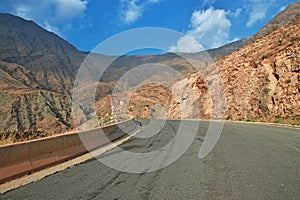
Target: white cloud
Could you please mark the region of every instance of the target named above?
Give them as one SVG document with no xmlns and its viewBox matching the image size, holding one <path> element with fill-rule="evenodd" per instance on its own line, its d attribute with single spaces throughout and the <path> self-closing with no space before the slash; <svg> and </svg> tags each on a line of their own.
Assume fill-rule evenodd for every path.
<svg viewBox="0 0 300 200">
<path fill-rule="evenodd" d="M 231 16 L 236 17 L 240 16 L 240 15 L 242 11 L 242 10 L 243 9 L 239 8 L 237 9 L 233 12 L 230 11 L 228 12 Z"/>
<path fill-rule="evenodd" d="M 228 42 L 229 43 L 235 42 L 241 39 L 239 38 L 235 37 L 237 38 L 235 38 Z"/>
<path fill-rule="evenodd" d="M 142 13 L 144 9 L 144 6 L 142 5 L 138 5 L 136 4 L 136 0 L 122 0 L 121 3 L 123 8 L 121 12 L 121 20 L 126 24 L 130 24 L 136 21 L 138 18 L 142 16 Z"/>
<path fill-rule="evenodd" d="M 162 0 L 148 0 L 148 3 L 157 3 L 161 1 Z"/>
<path fill-rule="evenodd" d="M 253 26 L 256 22 L 265 18 L 266 16 L 266 14 L 270 7 L 274 2 L 276 0 L 247 0 L 248 3 L 250 3 L 250 15 L 247 23 L 246 26 L 249 27 Z"/>
<path fill-rule="evenodd" d="M 44 23 L 44 28 L 49 31 L 55 33 L 61 37 L 63 37 L 63 36 L 60 31 L 59 28 L 56 27 L 52 25 L 47 21 L 44 21 L 43 25 Z"/>
<path fill-rule="evenodd" d="M 218 47 L 225 44 L 230 41 L 229 38 L 231 22 L 226 16 L 230 14 L 224 10 L 211 8 L 212 7 L 206 10 L 198 10 L 194 11 L 190 20 L 190 29 L 186 33 L 186 35 L 192 38 L 196 41 L 202 46 L 207 49 L 214 48 Z M 190 51 L 187 46 L 189 45 L 184 37 L 177 42 L 176 46 L 170 47 L 169 51 L 175 51 L 173 50 L 184 52 L 195 52 L 196 48 L 195 49 L 194 44 L 190 44 Z"/>
<path fill-rule="evenodd" d="M 282 6 L 281 8 L 280 6 L 279 12 L 280 12 L 284 11 L 287 7 L 288 6 Z"/>
<path fill-rule="evenodd" d="M 56 17 L 60 19 L 60 20 L 64 19 L 65 20 L 70 20 L 84 16 L 84 13 L 87 7 L 87 3 L 89 3 L 85 0 L 55 0 L 54 6 L 55 6 L 56 13 Z"/>
<path fill-rule="evenodd" d="M 20 5 L 16 5 L 14 8 L 15 12 L 16 15 L 26 19 L 29 19 L 30 18 L 29 13 L 31 12 L 31 8 L 29 6 L 21 4 L 19 4 Z"/>
<path fill-rule="evenodd" d="M 84 14 L 87 7 L 88 0 L 42 0 L 44 1 L 38 0 L 33 0 L 27 1 L 19 0 L 15 0 L 13 5 L 11 8 L 11 12 L 20 17 L 30 20 L 34 21 L 44 28 L 61 36 L 62 36 L 61 31 L 58 27 L 65 27 L 69 26 L 72 20 L 84 17 Z"/>
<path fill-rule="evenodd" d="M 192 53 L 199 52 L 205 49 L 197 42 L 190 37 L 186 35 L 186 36 L 181 37 L 177 42 L 176 44 L 171 46 L 168 51 L 171 52 L 183 52 Z"/>
<path fill-rule="evenodd" d="M 207 7 L 209 7 L 213 5 L 216 1 L 217 0 L 202 0 L 202 3 L 200 7 L 202 8 Z"/>
<path fill-rule="evenodd" d="M 153 4 L 158 3 L 162 0 L 148 0 L 144 1 L 134 0 L 120 0 L 120 16 L 121 22 L 128 25 L 129 24 L 131 24 L 137 21 L 143 14 L 143 13 L 147 7 Z"/>
</svg>

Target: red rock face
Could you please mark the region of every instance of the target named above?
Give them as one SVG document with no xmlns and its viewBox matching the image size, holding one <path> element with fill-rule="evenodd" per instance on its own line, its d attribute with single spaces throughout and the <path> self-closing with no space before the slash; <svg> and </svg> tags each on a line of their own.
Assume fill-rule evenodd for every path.
<svg viewBox="0 0 300 200">
<path fill-rule="evenodd" d="M 270 120 L 276 116 L 295 116 L 300 114 L 300 84 L 299 80 L 300 60 L 300 32 L 299 28 L 300 22 L 300 17 L 290 24 L 274 32 L 235 52 L 231 55 L 221 60 L 216 63 L 219 68 L 226 88 L 227 104 L 227 116 L 235 120 L 240 119 L 259 119 Z"/>
<path fill-rule="evenodd" d="M 291 23 L 252 43 L 245 46 L 239 50 L 226 57 L 220 59 L 215 63 L 218 67 L 225 87 L 227 104 L 226 111 L 228 119 L 239 120 L 257 120 L 272 121 L 276 120 L 287 121 L 293 123 L 299 123 L 300 107 L 300 31 L 300 18 L 298 18 Z M 188 79 L 191 85 L 195 90 L 202 113 L 199 115 L 206 118 L 212 105 L 205 99 L 209 98 L 206 89 L 206 82 L 201 78 L 200 73 L 191 75 Z M 207 76 L 212 76 L 216 75 L 217 71 L 212 71 Z M 171 112 L 176 114 L 176 110 Z"/>
<path fill-rule="evenodd" d="M 300 118 L 300 17 L 289 24 L 245 46 L 239 50 L 226 57 L 219 59 L 215 64 L 219 70 L 213 69 L 212 65 L 205 68 L 198 73 L 192 74 L 183 80 L 174 83 L 170 90 L 154 84 L 145 86 L 135 91 L 131 97 L 130 112 L 134 117 L 149 117 L 149 112 L 152 106 L 156 104 L 162 105 L 165 109 L 167 113 L 167 118 L 211 118 L 213 105 L 211 97 L 217 95 L 212 88 L 211 92 L 208 89 L 219 72 L 224 85 L 226 100 L 226 118 L 234 120 L 249 120 L 286 122 L 299 124 Z M 187 92 L 187 88 L 192 88 L 196 101 L 192 102 Z M 176 91 L 177 97 L 171 92 Z M 218 118 L 218 113 L 212 118 Z M 198 110 L 193 107 L 197 104 Z"/>
</svg>

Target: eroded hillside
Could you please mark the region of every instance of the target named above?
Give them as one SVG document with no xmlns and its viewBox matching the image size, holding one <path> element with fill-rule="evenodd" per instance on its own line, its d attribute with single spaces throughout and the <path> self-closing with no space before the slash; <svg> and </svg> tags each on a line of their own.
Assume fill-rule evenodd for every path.
<svg viewBox="0 0 300 200">
<path fill-rule="evenodd" d="M 295 124 L 299 124 L 300 114 L 300 32 L 299 28 L 300 24 L 300 18 L 298 18 L 291 23 L 267 35 L 244 47 L 228 56 L 221 59 L 216 62 L 220 74 L 222 78 L 225 90 L 227 107 L 226 112 L 227 119 L 238 120 L 255 120 L 277 122 L 286 122 Z M 207 83 L 200 73 L 196 73 L 187 78 L 191 87 L 196 86 L 197 91 L 195 93 L 199 101 L 207 98 L 207 93 L 203 88 L 207 88 Z M 209 102 L 199 102 L 200 106 L 204 108 L 209 108 Z M 212 71 L 208 76 L 214 76 L 217 71 Z M 176 109 L 170 113 L 177 113 Z M 174 114 L 173 117 L 179 117 Z M 199 92 L 202 88 L 203 92 Z M 216 94 L 208 94 L 211 96 Z"/>
<path fill-rule="evenodd" d="M 223 116 L 228 119 L 237 120 L 255 120 L 299 124 L 300 118 L 300 105 L 299 101 L 300 81 L 300 54 L 299 34 L 300 18 L 300 3 L 294 3 L 276 17 L 251 39 L 239 41 L 207 52 L 213 57 L 214 65 L 200 63 L 195 67 L 178 55 L 171 53 L 159 55 L 119 56 L 110 66 L 96 84 L 98 88 L 95 95 L 95 106 L 100 121 L 106 121 L 111 118 L 112 107 L 111 109 L 112 93 L 118 80 L 128 71 L 146 63 L 154 63 L 167 66 L 183 75 L 185 79 L 172 82 L 170 87 L 163 87 L 160 82 L 148 84 L 138 88 L 134 88 L 135 92 L 126 94 L 129 99 L 129 114 L 135 117 L 151 117 L 157 114 L 160 108 L 155 105 L 161 105 L 165 111 L 165 118 L 211 118 L 213 109 L 212 98 L 221 97 L 226 99 L 226 117 L 221 113 L 214 113 L 214 117 Z M 80 51 L 54 34 L 44 30 L 34 23 L 8 14 L 0 14 L 0 117 L 0 133 L 5 140 L 11 132 L 21 140 L 65 132 L 75 128 L 72 119 L 72 90 L 78 69 L 88 54 Z M 221 77 L 225 92 L 216 95 L 213 89 L 209 91 L 212 83 L 218 73 Z M 83 107 L 77 114 L 81 117 L 87 119 L 91 111 Z M 97 54 L 97 66 L 104 67 L 102 60 L 113 58 Z M 201 52 L 185 56 L 196 60 L 205 53 Z M 195 99 L 189 97 L 188 90 L 192 88 Z M 87 91 L 92 85 L 88 83 L 81 89 Z M 161 73 L 159 78 L 164 77 L 169 78 Z M 214 69 L 215 64 L 219 69 Z M 202 69 L 198 73 L 196 69 Z M 177 95 L 173 95 L 175 90 Z"/>
</svg>

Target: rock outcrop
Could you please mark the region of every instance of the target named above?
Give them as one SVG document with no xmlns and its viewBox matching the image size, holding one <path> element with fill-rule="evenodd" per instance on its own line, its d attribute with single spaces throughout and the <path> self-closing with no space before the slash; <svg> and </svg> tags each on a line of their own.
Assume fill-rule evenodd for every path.
<svg viewBox="0 0 300 200">
<path fill-rule="evenodd" d="M 168 66 L 183 75 L 186 79 L 173 81 L 170 87 L 165 87 L 158 83 L 148 83 L 134 91 L 129 98 L 129 114 L 136 117 L 162 117 L 160 104 L 164 109 L 164 117 L 171 118 L 225 118 L 235 120 L 253 120 L 283 122 L 299 124 L 300 118 L 300 17 L 300 2 L 292 4 L 284 11 L 277 16 L 258 33 L 250 39 L 239 41 L 208 52 L 215 63 L 211 64 L 200 62 L 196 68 L 176 54 L 170 53 L 163 55 L 122 56 L 116 59 L 106 71 L 97 84 L 98 88 L 95 97 L 95 107 L 100 119 L 104 122 L 110 119 L 112 94 L 116 84 L 122 75 L 137 66 L 147 63 L 157 63 Z M 27 21 L 9 14 L 0 14 L 0 130 L 1 138 L 10 138 L 10 132 L 22 139 L 38 137 L 64 132 L 74 128 L 72 117 L 72 90 L 77 71 L 88 53 L 79 51 L 67 42 L 56 35 L 43 29 L 31 21 Z M 215 92 L 221 83 L 215 84 L 214 80 L 219 74 L 224 87 L 224 92 Z M 91 111 L 84 108 L 77 113 L 83 119 L 88 117 Z M 222 98 L 226 100 L 225 114 L 219 107 L 225 106 L 220 102 L 214 101 Z M 203 52 L 187 55 L 196 60 L 203 55 Z M 195 99 L 189 97 L 191 88 Z M 95 55 L 101 58 L 108 58 L 103 55 Z M 97 65 L 102 66 L 100 58 Z M 197 67 L 202 69 L 197 73 Z M 215 64 L 219 69 L 214 69 Z"/>
<path fill-rule="evenodd" d="M 135 91 L 131 98 L 131 114 L 136 117 L 149 117 L 149 111 L 154 104 L 162 105 L 167 112 L 167 117 L 172 118 L 179 118 L 183 117 L 188 118 L 219 118 L 216 116 L 222 116 L 227 119 L 249 121 L 259 121 L 278 122 L 296 124 L 300 124 L 300 28 L 300 16 L 286 25 L 259 38 L 227 56 L 219 59 L 214 63 L 207 66 L 202 66 L 202 70 L 194 74 L 188 75 L 186 79 L 173 84 L 171 91 L 168 91 L 160 86 L 151 85 L 147 85 Z M 224 91 L 220 98 L 216 98 L 217 93 L 213 89 L 209 90 L 218 74 L 221 78 Z M 226 116 L 221 113 L 213 113 L 213 109 L 219 101 L 212 101 L 213 98 L 220 99 L 224 98 L 226 105 Z M 187 88 L 192 88 L 196 97 L 197 101 L 186 103 L 190 97 L 186 94 Z M 172 91 L 176 91 L 180 98 L 174 96 Z M 198 113 L 195 113 L 195 104 L 198 105 Z M 197 55 L 191 55 L 192 58 L 196 59 Z M 295 9 L 295 4 L 290 7 Z M 183 106 L 189 104 L 189 108 Z"/>
<path fill-rule="evenodd" d="M 289 24 L 247 45 L 228 56 L 218 60 L 215 64 L 219 69 L 205 74 L 205 77 L 211 77 L 216 76 L 218 72 L 222 79 L 226 97 L 226 118 L 234 120 L 251 120 L 285 122 L 299 124 L 300 114 L 300 17 Z M 217 94 L 208 92 L 207 88 L 210 84 L 202 77 L 203 73 L 199 72 L 190 76 L 186 79 L 191 87 L 193 87 L 202 111 L 206 112 L 199 115 L 205 118 L 209 116 L 212 117 L 212 113 L 207 113 L 214 105 L 208 101 L 203 101 Z M 179 117 L 177 108 L 170 111 L 173 117 Z M 179 90 L 185 91 L 184 84 Z M 214 66 L 207 66 L 207 71 Z"/>
<path fill-rule="evenodd" d="M 260 119 L 270 121 L 276 117 L 293 118 L 297 119 L 297 117 L 300 113 L 300 33 L 300 18 L 298 18 L 291 23 L 267 35 L 244 47 L 216 63 L 219 68 L 226 88 L 227 100 L 227 112 L 228 118 L 235 120 L 242 119 Z"/>
</svg>

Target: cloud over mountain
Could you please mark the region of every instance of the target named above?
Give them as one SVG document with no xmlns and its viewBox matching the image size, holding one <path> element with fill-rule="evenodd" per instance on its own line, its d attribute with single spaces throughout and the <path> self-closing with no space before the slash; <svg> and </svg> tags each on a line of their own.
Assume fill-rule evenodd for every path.
<svg viewBox="0 0 300 200">
<path fill-rule="evenodd" d="M 173 52 L 184 52 L 191 53 L 196 52 L 204 48 L 213 48 L 221 46 L 229 41 L 229 37 L 231 22 L 228 18 L 228 16 L 231 12 L 220 9 L 215 9 L 211 7 L 206 10 L 195 10 L 192 15 L 190 19 L 189 29 L 186 33 L 186 35 L 192 38 L 199 43 L 198 48 L 189 40 L 183 37 L 177 43 L 177 45 L 171 47 L 169 50 Z"/>
<path fill-rule="evenodd" d="M 70 28 L 70 22 L 76 19 L 84 17 L 88 2 L 87 0 L 42 0 L 44 1 L 36 0 L 25 1 L 19 0 L 13 0 L 15 1 L 7 0 L 2 0 L 2 6 L 12 13 L 25 19 L 32 20 L 36 22 L 44 28 L 61 36 L 63 35 L 61 32 L 60 27 Z"/>
<path fill-rule="evenodd" d="M 267 13 L 271 6 L 273 4 L 275 0 L 247 0 L 246 2 L 250 3 L 249 4 L 250 15 L 248 20 L 246 26 L 249 27 L 253 26 L 256 22 L 265 18 Z"/>
</svg>

